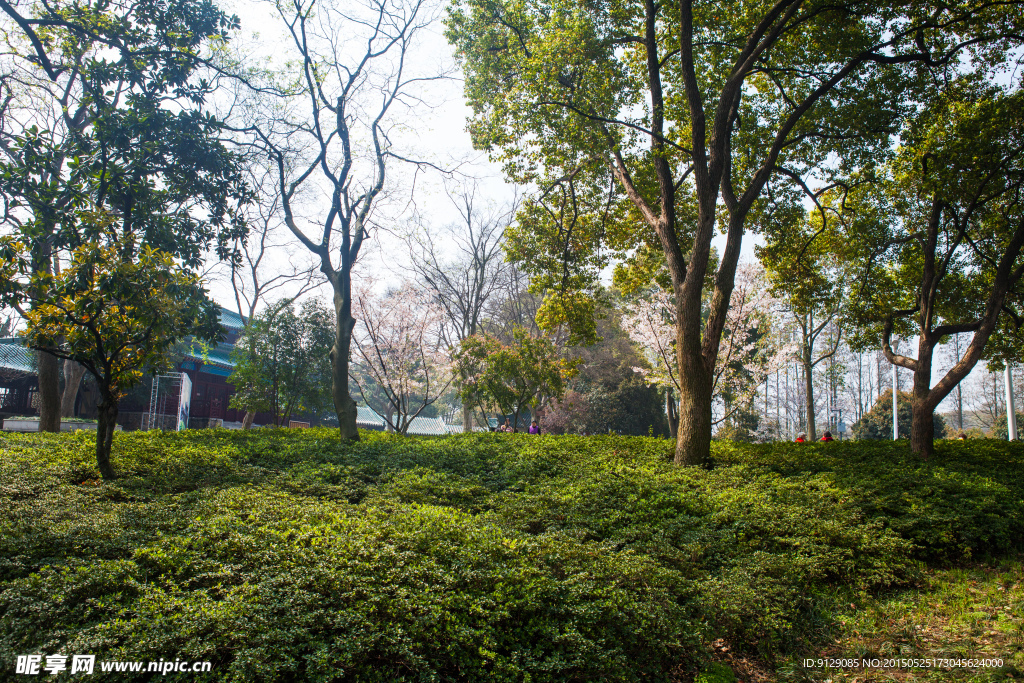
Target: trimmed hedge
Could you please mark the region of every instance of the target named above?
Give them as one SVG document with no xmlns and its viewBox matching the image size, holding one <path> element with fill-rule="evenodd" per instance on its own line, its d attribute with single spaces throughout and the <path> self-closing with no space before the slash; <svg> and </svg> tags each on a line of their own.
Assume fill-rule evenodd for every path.
<svg viewBox="0 0 1024 683">
<path fill-rule="evenodd" d="M 771 659 L 811 638 L 830 599 L 843 591 L 875 590 L 911 580 L 919 562 L 946 563 L 1019 549 L 1024 533 L 1024 449 L 995 441 L 943 443 L 931 463 L 921 463 L 901 444 L 715 445 L 715 467 L 707 471 L 674 467 L 668 441 L 637 437 L 564 437 L 488 434 L 421 440 L 370 433 L 359 444 L 344 444 L 331 431 L 317 429 L 116 434 L 113 462 L 123 478 L 109 484 L 96 480 L 91 437 L 83 434 L 0 434 L 0 660 L 8 667 L 19 653 L 89 653 L 106 660 L 188 659 L 213 661 L 213 673 L 189 680 L 266 681 L 505 681 L 678 680 L 703 668 L 716 638 Z"/>
</svg>

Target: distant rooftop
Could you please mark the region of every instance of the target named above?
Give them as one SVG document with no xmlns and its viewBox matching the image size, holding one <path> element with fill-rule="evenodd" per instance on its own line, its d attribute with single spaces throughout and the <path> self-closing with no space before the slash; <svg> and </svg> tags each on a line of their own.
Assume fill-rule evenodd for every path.
<svg viewBox="0 0 1024 683">
<path fill-rule="evenodd" d="M 239 331 L 244 327 L 246 323 L 245 319 L 235 312 L 223 307 L 219 307 L 220 311 L 220 323 L 225 327 L 232 331 Z"/>
<path fill-rule="evenodd" d="M 367 406 L 357 406 L 357 426 L 367 429 L 372 429 L 383 430 L 386 425 L 386 421 L 377 413 L 371 408 Z"/>
<path fill-rule="evenodd" d="M 18 337 L 0 338 L 0 379 L 14 379 L 25 374 L 36 375 L 35 352 L 25 346 L 23 340 Z M 227 376 L 236 364 L 229 357 L 235 345 L 225 343 L 213 345 L 204 353 L 201 345 L 188 338 L 184 343 L 192 345 L 184 354 L 207 366 L 204 371 Z M 219 307 L 221 324 L 230 331 L 239 332 L 245 325 L 244 319 L 236 313 L 223 307 Z"/>
<path fill-rule="evenodd" d="M 407 431 L 407 435 L 418 436 L 445 436 L 452 433 L 451 427 L 438 417 L 416 417 L 411 422 Z M 386 420 L 369 406 L 357 406 L 357 426 L 367 429 L 383 430 L 387 428 Z"/>
<path fill-rule="evenodd" d="M 0 338 L 0 378 L 13 379 L 26 374 L 36 374 L 34 352 L 26 347 L 20 338 Z"/>
<path fill-rule="evenodd" d="M 445 436 L 451 433 L 449 428 L 440 417 L 434 417 L 430 418 L 422 417 L 416 417 L 411 422 L 407 432 L 409 435 L 424 436 Z"/>
<path fill-rule="evenodd" d="M 223 343 L 205 349 L 200 343 L 192 342 L 191 346 L 186 349 L 184 355 L 200 362 L 205 365 L 219 365 L 228 368 L 234 368 L 235 363 L 230 357 L 235 345 Z"/>
<path fill-rule="evenodd" d="M 235 367 L 231 354 L 235 346 L 226 342 L 209 346 L 204 352 L 204 346 L 190 338 L 184 341 L 191 346 L 185 352 L 186 357 L 194 359 L 193 361 L 185 361 L 182 365 L 183 369 L 194 370 L 201 364 L 203 373 L 224 376 L 229 376 Z M 236 313 L 224 307 L 219 307 L 220 323 L 231 332 L 239 332 L 245 325 L 244 319 Z"/>
</svg>

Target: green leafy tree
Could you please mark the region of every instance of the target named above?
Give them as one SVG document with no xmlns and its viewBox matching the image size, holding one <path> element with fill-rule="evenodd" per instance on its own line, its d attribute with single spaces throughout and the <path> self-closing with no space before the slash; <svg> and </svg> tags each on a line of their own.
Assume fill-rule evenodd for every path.
<svg viewBox="0 0 1024 683">
<path fill-rule="evenodd" d="M 910 436 L 914 452 L 926 459 L 932 452 L 935 430 L 930 426 L 935 408 L 963 380 L 983 357 L 1007 358 L 1019 354 L 1020 343 L 1010 329 L 991 350 L 985 347 L 1000 325 L 1017 328 L 1024 317 L 1024 291 L 1020 288 L 1024 269 L 1024 93 L 1007 94 L 963 80 L 936 96 L 926 109 L 908 125 L 898 157 L 880 172 L 879 180 L 851 194 L 845 202 L 845 240 L 839 256 L 858 268 L 847 315 L 859 330 L 852 340 L 855 346 L 880 346 L 890 362 L 914 372 L 912 399 L 914 433 Z M 958 361 L 932 385 L 933 350 L 952 334 L 974 333 Z M 893 351 L 893 336 L 918 339 L 916 358 Z"/>
<path fill-rule="evenodd" d="M 575 371 L 574 364 L 562 358 L 554 344 L 544 337 L 531 337 L 521 328 L 514 331 L 514 339 L 512 345 L 506 345 L 494 337 L 485 335 L 474 335 L 463 340 L 455 356 L 456 369 L 459 377 L 464 378 L 459 395 L 465 404 L 482 410 L 497 409 L 502 415 L 513 415 L 517 424 L 522 411 L 528 407 L 534 410 L 546 399 L 559 398 L 564 394 L 566 381 Z"/>
<path fill-rule="evenodd" d="M 881 394 L 872 408 L 850 427 L 855 440 L 891 440 L 893 435 L 892 424 L 893 417 L 892 406 L 892 389 Z M 905 392 L 898 392 L 898 434 L 901 439 L 907 439 L 911 438 L 913 427 L 912 394 Z M 933 431 L 933 438 L 942 438 L 945 428 L 945 422 L 941 415 L 935 414 L 931 422 Z"/>
<path fill-rule="evenodd" d="M 997 418 L 996 426 L 992 429 L 992 437 L 998 439 L 1005 440 L 1009 440 L 1009 430 L 1007 422 L 1007 414 L 1005 412 Z M 1016 422 L 1018 431 L 1024 425 L 1024 413 L 1016 413 Z"/>
<path fill-rule="evenodd" d="M 245 409 L 244 429 L 250 428 L 256 412 L 268 412 L 273 416 L 275 425 L 287 425 L 291 416 L 305 411 L 320 415 L 330 404 L 330 349 L 333 342 L 333 313 L 318 301 L 309 298 L 297 312 L 292 300 L 285 300 L 270 306 L 248 323 L 232 355 L 237 365 L 228 380 L 237 389 L 230 402 L 231 407 Z"/>
<path fill-rule="evenodd" d="M 207 0 L 191 0 L 170 4 L 154 1 L 103 0 L 79 3 L 0 4 L 8 48 L 0 81 L 0 196 L 6 204 L 2 224 L 28 241 L 26 257 L 33 274 L 55 273 L 56 260 L 97 236 L 79 218 L 95 208 L 117 214 L 122 237 L 117 243 L 129 262 L 146 246 L 171 254 L 189 268 L 199 268 L 211 243 L 226 258 L 231 242 L 245 233 L 233 209 L 249 197 L 236 158 L 221 142 L 223 125 L 204 111 L 204 103 L 216 84 L 196 73 L 208 62 L 210 47 L 221 46 L 238 23 Z M 39 352 L 40 425 L 43 430 L 58 430 L 61 410 L 56 357 Z M 79 387 L 71 380 L 64 390 L 72 401 Z M 47 299 L 46 292 L 34 292 L 35 300 Z M 36 285 L 50 281 L 41 276 Z"/>
<path fill-rule="evenodd" d="M 144 245 L 132 260 L 126 259 L 123 247 L 113 239 L 104 244 L 97 240 L 73 249 L 70 262 L 58 275 L 35 272 L 22 288 L 31 293 L 33 305 L 26 314 L 28 326 L 24 334 L 28 345 L 59 358 L 77 361 L 93 375 L 100 395 L 96 446 L 97 466 L 105 480 L 116 477 L 110 457 L 120 398 L 142 379 L 144 368 L 161 366 L 166 360 L 168 351 L 177 340 L 189 335 L 201 340 L 216 341 L 222 332 L 214 303 L 208 299 L 198 277 L 180 268 L 171 254 Z M 110 230 L 115 217 L 97 211 L 80 218 Z"/>
<path fill-rule="evenodd" d="M 676 462 L 699 465 L 710 456 L 713 385 L 737 265 L 747 224 L 783 188 L 806 190 L 811 179 L 888 154 L 902 118 L 910 111 L 928 68 L 974 68 L 981 74 L 1016 42 L 1021 21 L 1019 7 L 968 0 L 904 3 L 873 1 L 834 3 L 795 0 L 658 3 L 650 1 L 596 4 L 579 0 L 461 0 L 450 7 L 446 32 L 465 68 L 465 93 L 474 112 L 469 126 L 476 146 L 489 150 L 513 181 L 534 183 L 545 192 L 574 183 L 582 215 L 612 212 L 621 219 L 576 221 L 578 241 L 567 240 L 577 210 L 565 214 L 570 220 L 546 220 L 543 240 L 554 260 L 597 273 L 592 255 L 613 244 L 661 252 L 675 297 L 681 393 Z M 721 219 L 726 242 L 716 273 L 711 268 L 711 245 Z M 710 279 L 713 290 L 705 317 L 703 292 Z M 557 254 L 567 242 L 571 247 L 568 260 Z M 600 205 L 598 188 L 609 188 Z M 573 278 L 561 277 L 568 291 Z M 970 47 L 972 60 L 960 59 Z"/>
<path fill-rule="evenodd" d="M 658 387 L 649 384 L 636 375 L 621 379 L 618 385 L 610 388 L 600 384 L 587 386 L 577 385 L 578 390 L 568 390 L 560 400 L 553 401 L 544 410 L 540 425 L 544 432 L 557 434 L 574 433 L 606 433 L 610 431 L 627 435 L 644 436 L 648 435 L 665 436 L 669 434 L 663 397 Z"/>
<path fill-rule="evenodd" d="M 516 215 L 516 223 L 508 228 L 506 253 L 530 279 L 529 290 L 542 299 L 536 315 L 537 327 L 551 334 L 560 327 L 568 333 L 568 343 L 575 345 L 592 344 L 598 341 L 597 319 L 602 316 L 607 296 L 599 281 L 600 270 L 609 263 L 611 252 L 592 249 L 592 245 L 601 235 L 610 233 L 621 211 L 621 204 L 612 203 L 615 194 L 593 183 L 579 182 L 574 174 L 551 185 L 535 196 L 526 197 Z"/>
</svg>

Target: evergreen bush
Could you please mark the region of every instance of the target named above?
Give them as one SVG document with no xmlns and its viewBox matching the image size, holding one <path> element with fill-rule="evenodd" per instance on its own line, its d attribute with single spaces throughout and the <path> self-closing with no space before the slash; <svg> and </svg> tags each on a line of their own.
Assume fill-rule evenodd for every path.
<svg viewBox="0 0 1024 683">
<path fill-rule="evenodd" d="M 118 433 L 113 456 L 123 477 L 107 484 L 98 480 L 88 436 L 80 434 L 0 434 L 0 486 L 7 504 L 0 509 L 0 659 L 11 663 L 17 654 L 91 653 L 101 660 L 211 660 L 210 681 L 590 681 L 672 680 L 681 671 L 714 672 L 711 643 L 719 639 L 769 660 L 812 638 L 829 605 L 843 591 L 871 591 L 912 581 L 920 562 L 945 563 L 1020 549 L 1024 534 L 1024 448 L 993 441 L 941 443 L 933 460 L 922 464 L 903 442 L 755 445 L 715 442 L 713 469 L 680 468 L 671 464 L 672 442 L 651 438 L 477 434 L 425 441 L 372 432 L 357 444 L 341 442 L 332 430 L 264 430 L 249 433 L 220 430 Z"/>
</svg>

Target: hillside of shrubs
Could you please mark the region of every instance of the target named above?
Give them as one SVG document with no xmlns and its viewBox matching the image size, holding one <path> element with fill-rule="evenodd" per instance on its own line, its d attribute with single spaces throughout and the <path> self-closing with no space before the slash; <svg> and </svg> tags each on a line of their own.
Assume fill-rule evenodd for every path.
<svg viewBox="0 0 1024 683">
<path fill-rule="evenodd" d="M 831 633 L 834 604 L 912 584 L 923 569 L 1016 554 L 1024 542 L 1024 447 L 995 441 L 944 442 L 928 464 L 893 442 L 744 445 L 718 441 L 709 469 L 678 468 L 671 463 L 672 443 L 659 438 L 483 434 L 422 441 L 371 432 L 358 444 L 344 444 L 329 430 L 142 432 L 116 434 L 113 461 L 122 478 L 103 484 L 94 469 L 93 438 L 86 434 L 0 434 L 0 658 L 7 673 L 17 654 L 91 653 L 108 660 L 186 659 L 212 661 L 212 673 L 187 675 L 192 681 L 731 681 L 715 659 L 724 648 L 777 668 L 814 649 Z"/>
</svg>

